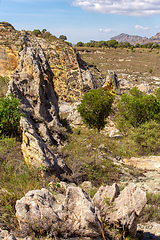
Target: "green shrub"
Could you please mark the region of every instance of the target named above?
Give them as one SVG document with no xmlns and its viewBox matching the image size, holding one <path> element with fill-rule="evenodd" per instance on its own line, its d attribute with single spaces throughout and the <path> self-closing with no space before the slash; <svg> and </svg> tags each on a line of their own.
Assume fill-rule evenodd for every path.
<svg viewBox="0 0 160 240">
<path fill-rule="evenodd" d="M 0 98 L 0 135 L 5 134 L 3 135 L 11 136 L 15 136 L 18 134 L 18 130 L 19 126 L 20 118 L 22 115 L 20 112 L 20 100 L 15 98 L 14 97 L 11 93 L 9 96 Z"/>
<path fill-rule="evenodd" d="M 127 131 L 129 128 L 134 127 L 138 127 L 142 124 L 152 119 L 158 121 L 159 123 L 160 119 L 160 103 L 157 98 L 153 95 L 144 95 L 139 89 L 135 87 L 130 90 L 129 95 L 126 94 L 122 94 L 121 98 L 118 104 L 117 105 L 118 112 L 117 117 L 117 128 L 121 131 Z"/>
<path fill-rule="evenodd" d="M 138 144 L 139 148 L 139 154 L 140 152 L 142 156 L 144 154 L 148 154 L 152 153 L 156 154 L 160 152 L 160 123 L 155 122 L 154 120 L 150 120 L 149 122 L 146 122 L 138 127 L 133 133 L 131 133 L 130 137 Z"/>
<path fill-rule="evenodd" d="M 67 40 L 67 36 L 63 35 L 60 35 L 59 38 L 60 39 L 64 41 Z"/>
<path fill-rule="evenodd" d="M 33 35 L 37 36 L 41 34 L 41 31 L 38 29 L 34 29 L 32 32 Z"/>
<path fill-rule="evenodd" d="M 105 90 L 101 88 L 101 89 L 90 90 L 88 93 L 84 94 L 83 98 L 82 98 L 81 102 L 77 107 L 77 109 L 80 114 L 82 118 L 84 123 L 90 128 L 95 128 L 99 131 L 105 127 L 106 121 L 105 119 L 108 117 L 112 110 L 112 104 L 114 100 L 114 96 L 108 91 Z"/>
<path fill-rule="evenodd" d="M 155 94 L 157 98 L 157 99 L 160 103 L 160 87 L 155 89 Z"/>
</svg>

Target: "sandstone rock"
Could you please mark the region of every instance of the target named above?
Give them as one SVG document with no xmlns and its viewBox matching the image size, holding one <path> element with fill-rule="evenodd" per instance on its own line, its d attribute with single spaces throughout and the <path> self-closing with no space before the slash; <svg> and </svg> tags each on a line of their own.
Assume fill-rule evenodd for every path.
<svg viewBox="0 0 160 240">
<path fill-rule="evenodd" d="M 56 211 L 59 207 L 59 205 L 55 199 L 53 194 L 52 194 L 46 189 L 42 189 L 40 190 L 36 190 L 30 191 L 21 199 L 16 202 L 16 207 L 15 205 L 16 210 L 16 214 L 20 227 L 23 232 L 29 233 L 30 231 L 39 232 L 40 234 L 44 234 L 46 232 L 50 231 L 50 229 L 54 221 L 55 226 L 56 224 L 57 226 L 56 222 L 58 222 L 58 216 L 56 212 Z"/>
<path fill-rule="evenodd" d="M 82 118 L 81 117 L 77 110 L 77 106 L 80 102 L 69 103 L 61 102 L 60 101 L 59 108 L 60 115 L 63 119 L 63 117 L 67 119 L 69 123 L 72 127 L 78 126 L 83 124 Z"/>
<path fill-rule="evenodd" d="M 91 200 L 88 196 L 86 192 L 84 192 L 81 188 L 77 187 L 69 187 L 67 190 L 66 199 L 63 206 L 62 215 L 63 219 L 70 230 L 70 234 L 77 235 L 95 237 L 100 235 L 100 230 L 97 217 L 96 217 L 95 213 L 95 209 L 93 204 Z"/>
<path fill-rule="evenodd" d="M 113 205 L 109 206 L 106 212 L 105 218 L 104 220 L 109 224 L 113 224 L 117 226 L 122 226 L 125 232 L 129 233 L 132 237 L 136 235 L 137 225 L 137 221 L 143 210 L 143 209 L 147 202 L 146 193 L 144 192 L 139 188 L 137 188 L 135 184 L 131 183 L 118 195 L 118 197 L 114 200 Z"/>
<path fill-rule="evenodd" d="M 108 75 L 106 76 L 106 80 L 104 85 L 103 86 L 104 89 L 109 90 L 114 90 L 114 87 L 116 91 L 119 95 L 120 93 L 120 88 L 117 75 L 114 71 L 108 71 Z"/>
<path fill-rule="evenodd" d="M 21 199 L 16 202 L 16 215 L 19 222 L 20 227 L 22 231 L 28 233 L 31 231 L 38 232 L 42 234 L 46 233 L 51 235 L 55 235 L 59 234 L 64 237 L 73 236 L 84 236 L 95 237 L 100 236 L 100 228 L 97 217 L 95 213 L 95 209 L 93 204 L 86 193 L 79 187 L 69 187 L 67 190 L 66 197 L 64 201 L 61 205 L 55 200 L 54 195 L 50 193 L 47 189 L 45 189 L 30 191 Z"/>
<path fill-rule="evenodd" d="M 77 53 L 72 46 L 68 45 L 66 42 L 59 39 L 52 35 L 51 33 L 47 32 L 46 35 L 41 33 L 41 37 L 36 37 L 31 31 L 27 31 L 23 30 L 20 32 L 15 29 L 11 24 L 0 22 L 0 76 L 7 76 L 11 77 L 13 72 L 17 67 L 19 60 L 19 53 L 23 48 L 27 38 L 37 47 L 41 48 L 44 52 L 51 69 L 54 74 L 53 78 L 54 86 L 56 91 L 59 96 L 59 100 L 67 102 L 73 102 L 77 101 L 81 99 L 83 93 L 87 91 L 91 88 L 96 88 L 102 86 L 101 79 L 101 75 L 98 69 L 93 68 L 94 70 L 92 75 L 90 67 L 86 63 L 82 61 L 80 57 Z M 94 73 L 96 76 L 96 82 L 95 80 Z"/>
<path fill-rule="evenodd" d="M 83 92 L 87 92 L 91 89 L 94 89 L 94 82 L 93 77 L 89 69 L 85 70 L 83 70 L 81 69 L 82 78 L 83 82 Z"/>
<path fill-rule="evenodd" d="M 108 207 L 108 203 L 110 205 L 115 199 L 119 194 L 120 193 L 119 190 L 118 186 L 115 182 L 112 186 L 105 186 L 107 187 L 102 186 L 98 189 L 97 193 L 94 195 L 93 200 L 96 206 L 100 211 L 102 215 L 102 217 L 104 217 L 106 213 Z"/>
<path fill-rule="evenodd" d="M 57 98 L 56 94 L 54 90 L 53 81 L 53 74 L 47 61 L 45 55 L 40 47 L 35 47 L 25 35 L 23 50 L 20 53 L 20 58 L 18 66 L 14 73 L 13 72 L 12 78 L 9 84 L 8 93 L 12 93 L 17 98 L 21 99 L 21 103 L 20 108 L 22 113 L 24 113 L 24 117 L 21 118 L 20 124 L 22 131 L 23 140 L 22 145 L 22 149 L 26 162 L 33 165 L 37 167 L 42 167 L 48 171 L 54 172 L 58 175 L 64 172 L 69 172 L 65 164 L 62 159 L 52 153 L 49 148 L 45 143 L 52 144 L 53 142 L 60 143 L 60 135 L 62 132 L 62 126 L 59 122 L 58 117 L 59 112 Z"/>
</svg>

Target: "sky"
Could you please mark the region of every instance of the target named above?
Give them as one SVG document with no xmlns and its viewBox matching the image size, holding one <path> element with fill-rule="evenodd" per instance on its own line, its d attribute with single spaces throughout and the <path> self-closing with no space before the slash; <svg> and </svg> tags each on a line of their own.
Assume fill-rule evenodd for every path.
<svg viewBox="0 0 160 240">
<path fill-rule="evenodd" d="M 58 38 L 61 35 L 66 35 L 68 41 L 75 45 L 78 41 L 86 42 L 93 40 L 97 41 L 104 40 L 110 40 L 110 38 L 123 33 L 148 37 L 154 36 L 158 32 L 160 32 L 160 0 L 142 0 L 144 1 L 132 0 L 88 0 L 0 0 L 0 22 L 3 21 L 11 23 L 17 30 L 30 30 L 39 29 L 41 30 L 46 29 Z"/>
</svg>

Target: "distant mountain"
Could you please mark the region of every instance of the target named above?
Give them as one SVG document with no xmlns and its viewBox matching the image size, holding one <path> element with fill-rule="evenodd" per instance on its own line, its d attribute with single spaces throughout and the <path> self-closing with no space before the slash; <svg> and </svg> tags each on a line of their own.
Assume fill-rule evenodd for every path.
<svg viewBox="0 0 160 240">
<path fill-rule="evenodd" d="M 119 42 L 128 42 L 132 44 L 133 45 L 137 44 L 135 43 L 144 44 L 150 42 L 156 43 L 160 44 L 160 32 L 158 33 L 154 36 L 150 37 L 152 38 L 143 37 L 135 35 L 131 35 L 123 33 L 120 34 L 116 36 L 111 38 L 111 40 L 115 40 Z"/>
</svg>

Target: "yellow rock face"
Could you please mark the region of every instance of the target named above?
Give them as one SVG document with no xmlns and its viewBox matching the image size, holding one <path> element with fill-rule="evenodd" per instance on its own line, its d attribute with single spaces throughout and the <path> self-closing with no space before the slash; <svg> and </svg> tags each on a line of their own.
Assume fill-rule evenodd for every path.
<svg viewBox="0 0 160 240">
<path fill-rule="evenodd" d="M 3 45 L 0 45 L 0 76 L 6 76 L 10 77 L 15 69 L 17 68 L 18 64 L 18 51 L 17 51 L 14 49 L 7 47 Z"/>
</svg>

